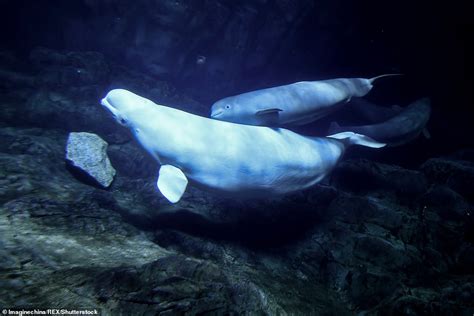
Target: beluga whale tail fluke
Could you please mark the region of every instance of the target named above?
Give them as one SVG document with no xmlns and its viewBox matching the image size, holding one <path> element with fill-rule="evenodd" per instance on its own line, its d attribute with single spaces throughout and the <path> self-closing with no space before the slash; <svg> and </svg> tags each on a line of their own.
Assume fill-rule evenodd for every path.
<svg viewBox="0 0 474 316">
<path fill-rule="evenodd" d="M 361 84 L 358 88 L 354 90 L 354 92 L 353 96 L 356 97 L 362 97 L 368 94 L 372 89 L 375 82 L 383 78 L 398 76 L 402 76 L 404 74 L 398 74 L 392 73 L 394 74 L 384 74 L 374 77 L 368 79 L 362 78 L 358 78 L 353 80 L 358 80 Z"/>
<path fill-rule="evenodd" d="M 399 76 L 403 76 L 403 74 L 399 73 L 392 73 L 390 74 L 384 74 L 368 79 L 371 84 L 372 84 L 379 79 L 387 77 Z"/>
<path fill-rule="evenodd" d="M 202 117 L 169 107 L 156 104 L 149 100 L 126 90 L 118 89 L 109 92 L 101 103 L 112 115 L 118 123 L 130 129 L 138 142 L 160 165 L 157 187 L 166 199 L 172 203 L 177 203 L 182 197 L 189 183 L 220 195 L 236 196 L 237 198 L 262 197 L 285 194 L 305 189 L 321 181 L 336 165 L 341 158 L 347 146 L 355 144 L 376 148 L 383 145 L 364 136 L 349 132 L 323 137 L 306 137 L 282 128 L 272 128 L 230 123 Z"/>
<path fill-rule="evenodd" d="M 281 86 L 262 89 L 224 98 L 212 104 L 210 115 L 213 119 L 249 125 L 281 127 L 303 125 L 317 120 L 342 107 L 350 101 L 352 97 L 363 97 L 373 88 L 373 83 L 381 78 L 402 75 L 400 74 L 385 74 L 371 78 L 341 78 L 317 81 L 303 81 Z"/>
</svg>

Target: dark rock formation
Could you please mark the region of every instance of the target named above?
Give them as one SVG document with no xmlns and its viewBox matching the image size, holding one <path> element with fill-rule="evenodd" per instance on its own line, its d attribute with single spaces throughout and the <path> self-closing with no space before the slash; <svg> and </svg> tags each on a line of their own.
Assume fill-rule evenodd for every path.
<svg viewBox="0 0 474 316">
<path fill-rule="evenodd" d="M 74 132 L 69 134 L 66 147 L 66 161 L 72 168 L 72 170 L 77 170 L 80 175 L 85 174 L 91 178 L 102 187 L 107 188 L 111 183 L 116 173 L 115 169 L 113 168 L 107 155 L 107 148 L 108 144 L 96 134 L 80 132 L 82 133 L 79 133 Z"/>
<path fill-rule="evenodd" d="M 474 173 L 473 160 L 449 159 L 450 160 L 435 158 L 433 158 L 424 163 L 421 168 L 425 174 L 435 182 L 444 184 L 472 200 L 474 199 Z"/>
<path fill-rule="evenodd" d="M 396 166 L 377 163 L 365 160 L 342 162 L 332 176 L 333 182 L 338 186 L 354 191 L 365 192 L 378 189 L 391 191 L 402 197 L 413 199 L 426 192 L 428 184 L 426 178 L 422 172 L 413 170 L 409 170 Z"/>
</svg>

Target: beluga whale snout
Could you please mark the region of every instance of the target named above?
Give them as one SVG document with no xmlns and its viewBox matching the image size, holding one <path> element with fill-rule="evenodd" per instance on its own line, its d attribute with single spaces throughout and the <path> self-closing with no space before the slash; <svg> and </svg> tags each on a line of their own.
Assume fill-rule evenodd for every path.
<svg viewBox="0 0 474 316">
<path fill-rule="evenodd" d="M 396 76 L 401 74 L 386 74 L 371 78 L 341 78 L 317 81 L 303 81 L 281 86 L 262 89 L 224 98 L 214 103 L 211 108 L 211 118 L 236 123 L 260 126 L 293 126 L 306 124 L 324 117 L 350 101 L 352 97 L 362 97 L 371 91 L 374 82 L 383 77 Z"/>
<path fill-rule="evenodd" d="M 128 104 L 123 102 L 126 98 L 127 92 L 128 91 L 120 89 L 116 89 L 109 92 L 101 101 L 102 106 L 109 110 L 112 115 L 117 122 L 123 125 L 126 123 L 125 114 L 127 110 Z"/>
<path fill-rule="evenodd" d="M 355 144 L 376 148 L 385 146 L 365 136 L 349 132 L 323 137 L 305 137 L 283 128 L 274 128 L 237 124 L 202 117 L 169 107 L 156 104 L 151 101 L 126 90 L 111 90 L 102 101 L 102 105 L 111 112 L 119 123 L 124 120 L 138 142 L 160 165 L 157 186 L 159 190 L 170 202 L 175 203 L 180 200 L 189 183 L 217 194 L 235 196 L 239 198 L 264 197 L 289 193 L 307 188 L 322 180 L 334 167 L 342 156 L 347 146 Z"/>
<path fill-rule="evenodd" d="M 210 117 L 213 118 L 217 118 L 225 112 L 222 110 L 211 110 L 211 112 Z"/>
<path fill-rule="evenodd" d="M 107 98 L 108 97 L 104 97 L 101 101 L 101 105 L 102 105 L 109 110 L 114 117 L 116 117 L 117 111 L 113 105 L 111 104 Z"/>
</svg>

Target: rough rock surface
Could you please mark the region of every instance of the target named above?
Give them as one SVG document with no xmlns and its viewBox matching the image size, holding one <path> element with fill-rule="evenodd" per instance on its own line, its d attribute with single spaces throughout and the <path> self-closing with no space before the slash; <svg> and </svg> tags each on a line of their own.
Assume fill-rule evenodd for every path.
<svg viewBox="0 0 474 316">
<path fill-rule="evenodd" d="M 469 198 L 473 201 L 474 199 L 474 167 L 472 163 L 473 159 L 469 160 L 459 159 L 450 159 L 448 160 L 436 158 L 432 158 L 423 164 L 421 168 L 425 174 L 435 182 L 444 184 Z"/>
<path fill-rule="evenodd" d="M 109 186 L 113 180 L 116 173 L 115 169 L 113 168 L 107 155 L 107 148 L 108 144 L 96 134 L 81 132 L 73 132 L 68 135 L 66 150 L 66 160 L 71 166 L 88 175 L 100 185 L 105 188 Z"/>
<path fill-rule="evenodd" d="M 472 156 L 461 154 L 428 160 L 419 171 L 362 160 L 344 161 L 334 173 L 329 185 L 318 185 L 303 192 L 271 200 L 239 201 L 220 198 L 190 187 L 178 205 L 170 205 L 157 191 L 155 186 L 157 166 L 99 106 L 100 97 L 119 81 L 125 86 L 147 90 L 151 81 L 107 62 L 108 73 L 98 77 L 112 79 L 69 81 L 60 87 L 50 84 L 48 70 L 38 70 L 32 73 L 16 72 L 12 82 L 0 81 L 0 305 L 14 307 L 81 307 L 101 308 L 104 314 L 190 314 L 389 315 L 458 314 L 471 315 L 474 311 L 474 220 L 469 171 L 474 167 Z M 64 150 L 69 132 L 78 130 L 96 132 L 110 143 L 108 151 L 118 174 L 107 191 L 82 183 L 73 177 L 64 164 Z M 156 84 L 155 96 L 200 110 L 200 105 L 179 94 L 168 84 Z M 94 64 L 98 55 L 50 51 Z M 67 72 L 69 61 L 57 66 L 58 73 Z"/>
</svg>

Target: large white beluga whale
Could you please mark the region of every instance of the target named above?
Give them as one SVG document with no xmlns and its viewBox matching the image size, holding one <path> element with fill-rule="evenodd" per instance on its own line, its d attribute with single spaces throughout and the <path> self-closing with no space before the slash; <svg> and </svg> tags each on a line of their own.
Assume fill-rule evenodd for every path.
<svg viewBox="0 0 474 316">
<path fill-rule="evenodd" d="M 317 81 L 302 81 L 291 84 L 263 89 L 244 93 L 222 99 L 214 103 L 211 108 L 211 117 L 220 120 L 249 125 L 268 126 L 293 126 L 306 124 L 319 119 L 338 109 L 351 100 L 352 97 L 363 97 L 371 90 L 375 81 L 384 77 L 397 76 L 401 74 L 386 74 L 368 79 L 364 78 L 341 78 Z"/>
<path fill-rule="evenodd" d="M 195 115 L 169 107 L 158 105 L 147 99 L 126 90 L 118 89 L 109 92 L 101 103 L 114 117 L 119 123 L 129 128 L 137 140 L 160 164 L 157 186 L 161 193 L 172 203 L 178 202 L 187 188 L 188 181 L 200 187 L 222 194 L 233 194 L 239 197 L 265 197 L 278 194 L 283 194 L 307 188 L 322 180 L 335 166 L 343 154 L 346 146 L 354 144 L 377 148 L 385 146 L 365 136 L 350 132 L 333 135 L 326 138 L 315 138 L 305 137 L 288 130 L 237 124 L 215 120 Z"/>
</svg>

